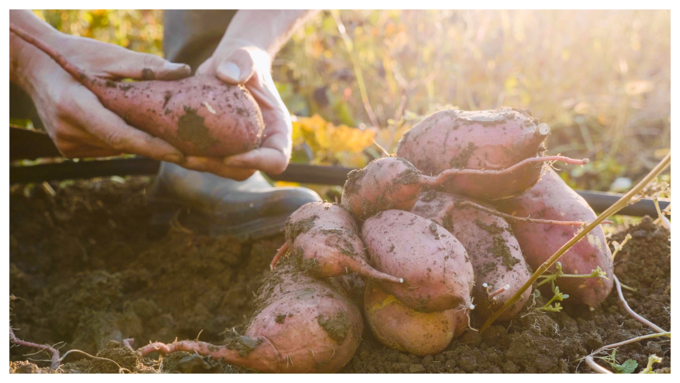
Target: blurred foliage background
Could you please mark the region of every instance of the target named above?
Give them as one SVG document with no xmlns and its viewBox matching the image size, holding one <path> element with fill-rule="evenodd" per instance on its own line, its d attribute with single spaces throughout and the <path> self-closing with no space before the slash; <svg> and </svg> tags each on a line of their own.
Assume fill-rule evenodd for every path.
<svg viewBox="0 0 680 383">
<path fill-rule="evenodd" d="M 562 176 L 573 188 L 623 192 L 645 175 L 670 148 L 670 11 L 452 11 L 360 11 L 323 11 L 298 30 L 274 60 L 273 72 L 280 94 L 295 118 L 293 162 L 359 167 L 382 154 L 373 139 L 392 154 L 402 134 L 426 115 L 445 108 L 472 110 L 509 106 L 529 109 L 553 130 L 548 142 L 549 153 L 591 158 L 591 163 L 584 167 L 563 167 Z M 90 37 L 138 51 L 162 55 L 162 11 L 51 10 L 35 12 L 61 32 Z M 315 188 L 324 195 L 337 195 L 337 188 Z"/>
</svg>

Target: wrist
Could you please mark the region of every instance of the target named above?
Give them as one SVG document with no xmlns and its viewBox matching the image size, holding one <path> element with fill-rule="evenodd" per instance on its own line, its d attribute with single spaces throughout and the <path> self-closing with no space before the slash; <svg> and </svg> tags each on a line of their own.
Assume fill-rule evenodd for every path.
<svg viewBox="0 0 680 383">
<path fill-rule="evenodd" d="M 32 96 L 34 88 L 34 84 L 44 78 L 45 75 L 44 71 L 52 64 L 56 69 L 56 63 L 52 62 L 52 59 L 35 47 L 10 32 L 10 80 L 18 85 Z M 65 41 L 69 36 L 57 31 L 51 27 L 43 28 L 39 25 L 28 26 L 28 30 L 41 40 L 52 46 L 61 47 L 65 45 Z"/>
</svg>

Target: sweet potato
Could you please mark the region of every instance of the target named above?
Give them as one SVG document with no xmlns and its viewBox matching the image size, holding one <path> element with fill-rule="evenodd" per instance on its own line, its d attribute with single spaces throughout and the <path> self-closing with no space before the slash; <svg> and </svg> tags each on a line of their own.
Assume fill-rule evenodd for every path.
<svg viewBox="0 0 680 383">
<path fill-rule="evenodd" d="M 569 298 L 565 302 L 581 302 L 596 308 L 607 296 L 613 287 L 611 253 L 607 245 L 602 227 L 598 226 L 563 255 L 560 259 L 564 274 L 589 274 L 599 266 L 610 279 L 596 278 L 574 278 L 566 277 L 558 278 L 556 283 L 562 292 L 569 294 Z M 501 211 L 510 214 L 525 217 L 529 216 L 560 221 L 568 220 L 590 222 L 597 216 L 584 199 L 572 189 L 551 168 L 536 185 L 520 196 L 507 200 L 499 201 L 495 206 Z M 511 225 L 525 257 L 531 267 L 537 268 L 578 232 L 579 227 L 537 224 L 514 221 Z M 551 271 L 556 271 L 553 265 Z"/>
<path fill-rule="evenodd" d="M 50 56 L 66 71 L 98 97 L 102 105 L 124 119 L 129 125 L 161 138 L 188 155 L 213 156 L 228 156 L 249 151 L 259 146 L 264 128 L 263 116 L 255 100 L 246 88 L 227 84 L 212 76 L 196 76 L 176 81 L 153 81 L 119 82 L 98 78 L 77 67 L 53 48 L 16 27 L 10 24 L 10 30 L 21 38 L 32 44 Z M 154 78 L 153 72 L 149 71 L 148 77 Z"/>
<path fill-rule="evenodd" d="M 397 210 L 388 210 L 379 213 L 365 221 L 362 228 L 362 236 L 369 255 L 369 263 L 378 270 L 391 275 L 398 275 L 404 279 L 404 283 L 400 284 L 381 280 L 377 282 L 385 291 L 395 296 L 407 306 L 421 312 L 445 311 L 449 309 L 470 308 L 471 302 L 470 295 L 474 281 L 473 267 L 463 246 L 456 238 L 442 227 L 431 221 L 408 212 Z"/>
<path fill-rule="evenodd" d="M 416 311 L 404 305 L 395 296 L 385 293 L 375 282 L 369 281 L 366 287 L 364 299 L 364 309 L 367 323 L 375 337 L 383 344 L 401 351 L 421 356 L 435 354 L 445 350 L 453 338 L 461 335 L 465 330 L 468 324 L 468 319 L 465 310 L 452 309 L 438 312 L 426 313 Z"/>
<path fill-rule="evenodd" d="M 338 371 L 351 359 L 359 345 L 364 326 L 360 310 L 347 298 L 342 290 L 328 281 L 315 279 L 298 270 L 291 262 L 283 262 L 281 266 L 269 276 L 259 291 L 255 314 L 244 335 L 232 334 L 221 347 L 198 341 L 182 341 L 169 344 L 153 343 L 139 349 L 138 354 L 143 355 L 156 351 L 163 354 L 179 351 L 196 352 L 201 355 L 208 355 L 232 364 L 265 372 L 293 373 L 312 372 L 318 373 Z"/>
<path fill-rule="evenodd" d="M 475 305 L 474 315 L 483 320 L 499 308 L 517 292 L 531 275 L 518 243 L 506 221 L 498 216 L 467 206 L 461 202 L 465 201 L 478 202 L 464 197 L 434 191 L 430 191 L 421 196 L 412 212 L 424 218 L 430 219 L 442 226 L 456 237 L 466 249 L 474 269 L 476 283 L 472 293 Z M 519 312 L 531 295 L 531 289 L 527 289 L 515 304 L 501 315 L 498 320 L 509 320 Z"/>
<path fill-rule="evenodd" d="M 361 239 L 355 222 L 346 210 L 335 204 L 324 202 L 311 202 L 302 206 L 289 217 L 285 225 L 286 243 L 273 259 L 271 265 L 273 269 L 282 255 L 289 247 L 293 258 L 300 268 L 315 277 L 331 277 L 356 272 L 363 276 L 397 282 L 401 282 L 401 279 L 378 271 L 371 267 L 366 260 L 364 245 Z"/>
<path fill-rule="evenodd" d="M 364 168 L 351 171 L 344 186 L 341 201 L 342 205 L 358 220 L 362 221 L 381 211 L 393 209 L 410 211 L 415 204 L 421 190 L 421 173 L 410 163 L 403 158 L 393 157 L 388 157 L 372 161 Z"/>
<path fill-rule="evenodd" d="M 539 123 L 528 111 L 506 108 L 496 110 L 474 111 L 444 110 L 431 115 L 410 129 L 401 139 L 397 151 L 397 156 L 405 158 L 424 174 L 435 175 L 451 168 L 496 170 L 508 168 L 526 159 L 541 156 L 545 150 L 543 143 L 550 131 L 548 125 Z M 539 180 L 544 168 L 540 162 L 526 164 L 512 171 L 490 177 L 484 174 L 460 174 L 443 182 L 442 189 L 450 193 L 461 194 L 484 200 L 493 200 L 518 195 L 532 186 Z"/>
<path fill-rule="evenodd" d="M 560 156 L 538 157 L 528 158 L 507 168 L 498 170 L 458 169 L 445 169 L 435 176 L 428 176 L 423 174 L 406 159 L 399 157 L 388 157 L 375 160 L 362 169 L 357 169 L 350 172 L 344 186 L 341 203 L 357 220 L 362 221 L 379 212 L 392 209 L 410 211 L 414 206 L 421 191 L 422 187 L 438 187 L 447 182 L 458 182 L 459 177 L 472 175 L 480 177 L 488 183 L 503 182 L 515 182 L 509 175 L 519 175 L 524 174 L 520 170 L 531 163 L 552 160 L 560 160 L 565 162 L 583 164 L 588 160 L 576 160 Z M 499 184 L 494 184 L 494 188 L 499 188 Z M 440 154 L 430 153 L 435 157 Z"/>
</svg>

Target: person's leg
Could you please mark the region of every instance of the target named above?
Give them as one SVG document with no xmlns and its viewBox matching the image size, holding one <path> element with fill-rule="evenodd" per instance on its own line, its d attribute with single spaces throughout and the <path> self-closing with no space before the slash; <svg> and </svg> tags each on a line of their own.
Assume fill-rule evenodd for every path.
<svg viewBox="0 0 680 383">
<path fill-rule="evenodd" d="M 214 235 L 228 235 L 242 240 L 259 238 L 282 232 L 285 221 L 290 214 L 305 203 L 321 200 L 316 193 L 306 188 L 273 188 L 259 172 L 242 183 L 207 173 L 192 171 L 170 163 L 162 163 L 160 171 L 149 197 L 150 204 L 154 210 L 152 223 L 157 235 L 163 234 L 169 226 L 169 222 L 180 210 L 181 223 L 193 230 Z M 211 56 L 225 32 L 228 24 L 236 11 L 165 11 L 164 16 L 164 36 L 163 47 L 165 58 L 173 62 L 187 63 L 195 70 L 204 61 Z"/>
</svg>

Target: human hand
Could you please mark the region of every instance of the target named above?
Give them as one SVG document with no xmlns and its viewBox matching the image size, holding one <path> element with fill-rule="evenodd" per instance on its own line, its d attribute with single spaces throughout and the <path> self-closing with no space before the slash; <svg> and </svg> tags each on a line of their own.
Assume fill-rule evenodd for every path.
<svg viewBox="0 0 680 383">
<path fill-rule="evenodd" d="M 61 153 L 67 157 L 99 157 L 130 153 L 138 154 L 154 159 L 178 163 L 184 162 L 184 156 L 181 151 L 162 140 L 126 124 L 123 119 L 107 109 L 99 102 L 98 98 L 41 51 L 10 33 L 11 78 L 26 90 L 33 100 L 48 133 Z M 90 39 L 68 35 L 52 30 L 39 37 L 56 48 L 72 62 L 95 76 L 114 79 L 124 78 L 139 79 L 148 79 L 148 74 L 153 72 L 155 79 L 174 80 L 189 76 L 190 68 L 183 64 L 174 64 L 154 55 L 137 53 L 118 46 Z"/>
<path fill-rule="evenodd" d="M 221 80 L 230 84 L 242 84 L 251 92 L 261 109 L 265 125 L 261 146 L 251 151 L 222 159 L 216 158 L 188 156 L 183 166 L 194 170 L 207 171 L 225 177 L 239 180 L 249 178 L 257 169 L 272 174 L 279 174 L 285 170 L 291 157 L 292 145 L 292 124 L 289 112 L 280 97 L 270 73 L 271 57 L 265 50 L 246 40 L 233 38 L 222 41 L 211 58 L 205 61 L 197 70 L 197 75 L 215 75 Z"/>
</svg>

